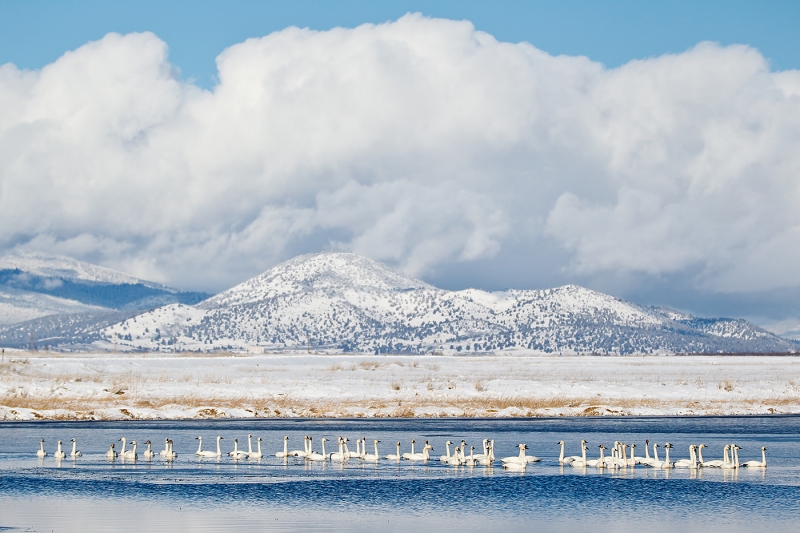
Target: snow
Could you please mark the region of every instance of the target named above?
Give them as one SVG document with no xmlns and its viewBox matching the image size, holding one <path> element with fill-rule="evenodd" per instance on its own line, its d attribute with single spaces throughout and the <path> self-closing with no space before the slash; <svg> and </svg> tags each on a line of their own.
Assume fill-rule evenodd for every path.
<svg viewBox="0 0 800 533">
<path fill-rule="evenodd" d="M 7 351 L 0 366 L 0 419 L 77 419 L 252 417 L 403 417 L 486 416 L 695 415 L 800 413 L 800 357 L 788 356 L 613 356 L 371 356 L 300 354 L 131 354 L 95 353 L 77 354 Z M 176 308 L 173 313 L 195 321 L 189 309 Z"/>
<path fill-rule="evenodd" d="M 105 309 L 100 307 L 88 305 L 75 301 L 27 291 L 21 291 L 5 288 L 0 291 L 0 325 L 13 324 L 49 315 L 63 313 L 78 313 L 95 311 Z"/>
<path fill-rule="evenodd" d="M 33 251 L 15 251 L 0 257 L 0 270 L 9 269 L 17 269 L 40 276 L 72 279 L 115 284 L 144 284 L 151 287 L 165 289 L 161 285 L 144 281 L 124 273 L 73 259 L 73 258 Z"/>
</svg>

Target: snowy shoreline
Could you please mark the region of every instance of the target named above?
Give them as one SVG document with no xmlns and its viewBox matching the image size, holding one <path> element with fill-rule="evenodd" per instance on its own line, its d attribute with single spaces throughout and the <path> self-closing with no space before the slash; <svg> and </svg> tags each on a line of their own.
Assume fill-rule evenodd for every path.
<svg viewBox="0 0 800 533">
<path fill-rule="evenodd" d="M 233 418 L 498 417 L 800 414 L 800 357 L 788 356 L 387 356 L 364 355 L 162 354 L 60 353 L 9 351 L 0 365 L 0 420 L 83 420 Z"/>
</svg>

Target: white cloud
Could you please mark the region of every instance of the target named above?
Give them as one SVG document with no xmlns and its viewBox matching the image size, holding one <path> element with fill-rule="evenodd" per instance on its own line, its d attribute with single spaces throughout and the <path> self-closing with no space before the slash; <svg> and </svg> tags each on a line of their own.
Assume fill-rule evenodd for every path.
<svg viewBox="0 0 800 533">
<path fill-rule="evenodd" d="M 536 261 L 540 268 L 589 275 L 610 271 L 659 275 L 692 272 L 692 283 L 713 291 L 765 290 L 800 285 L 800 270 L 794 268 L 800 248 L 800 71 L 771 72 L 763 57 L 750 47 L 701 44 L 685 53 L 638 61 L 610 70 L 584 57 L 551 56 L 530 45 L 502 43 L 466 23 L 409 15 L 393 23 L 317 32 L 292 28 L 233 46 L 218 56 L 219 85 L 209 92 L 177 80 L 164 43 L 150 33 L 109 36 L 68 53 L 39 71 L 22 71 L 7 63 L 0 73 L 0 248 L 25 246 L 71 254 L 182 287 L 221 289 L 296 253 L 326 248 L 352 250 L 421 274 L 453 261 L 501 260 L 510 247 L 525 246 L 533 257 L 547 240 L 571 252 L 571 263 Z"/>
</svg>

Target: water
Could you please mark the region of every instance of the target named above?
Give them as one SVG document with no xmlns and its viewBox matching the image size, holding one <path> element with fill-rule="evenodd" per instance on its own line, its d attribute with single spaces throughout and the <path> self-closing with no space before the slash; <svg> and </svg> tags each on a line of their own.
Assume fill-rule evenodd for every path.
<svg viewBox="0 0 800 533">
<path fill-rule="evenodd" d="M 305 530 L 402 531 L 425 528 L 440 531 L 629 531 L 750 531 L 757 527 L 777 531 L 796 531 L 800 513 L 800 417 L 768 417 L 481 420 L 267 420 L 152 422 L 52 422 L 0 423 L 0 529 L 28 531 L 301 531 Z M 413 437 L 420 445 L 428 439 L 435 448 L 434 457 L 444 454 L 444 441 L 466 441 L 480 450 L 482 438 L 494 438 L 497 457 L 517 454 L 516 443 L 528 443 L 530 453 L 543 459 L 522 473 L 505 471 L 499 467 L 449 467 L 435 460 L 425 464 L 383 461 L 376 465 L 353 461 L 343 465 L 276 459 L 284 435 L 290 435 L 290 449 L 300 448 L 305 434 L 314 436 L 316 452 L 323 437 L 349 436 L 353 450 L 355 438 L 380 439 L 381 455 L 394 453 L 394 442 L 400 440 L 406 452 Z M 673 458 L 688 458 L 688 444 L 706 443 L 705 460 L 721 458 L 723 445 L 734 442 L 741 446 L 740 460 L 760 459 L 760 446 L 767 445 L 769 468 L 732 471 L 717 469 L 663 471 L 640 467 L 614 471 L 558 466 L 559 439 L 567 441 L 567 455 L 578 454 L 580 438 L 589 440 L 590 455 L 597 455 L 597 445 L 617 440 L 638 445 L 637 454 L 642 456 L 644 441 L 674 444 Z M 230 451 L 235 437 L 246 450 L 248 432 L 263 439 L 265 457 L 259 461 L 196 459 L 197 435 L 204 436 L 204 448 L 214 447 L 217 434 L 223 436 L 223 453 Z M 104 455 L 110 443 L 122 437 L 140 442 L 138 462 L 109 462 Z M 143 460 L 141 443 L 149 439 L 159 451 L 169 436 L 180 456 L 173 462 Z M 59 438 L 69 453 L 73 436 L 84 456 L 57 462 L 52 456 Z M 34 456 L 40 438 L 44 438 L 49 456 L 42 461 Z"/>
</svg>

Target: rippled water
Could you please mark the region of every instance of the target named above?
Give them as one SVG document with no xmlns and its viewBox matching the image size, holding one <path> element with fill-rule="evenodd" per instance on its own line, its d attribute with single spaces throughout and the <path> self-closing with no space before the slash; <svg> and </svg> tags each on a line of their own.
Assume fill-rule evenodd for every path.
<svg viewBox="0 0 800 533">
<path fill-rule="evenodd" d="M 475 420 L 275 420 L 147 422 L 0 423 L 0 528 L 40 531 L 221 531 L 308 530 L 387 531 L 436 528 L 441 531 L 704 531 L 752 531 L 755 527 L 778 531 L 797 531 L 800 517 L 800 417 L 768 417 Z M 376 465 L 352 461 L 342 465 L 273 457 L 282 447 L 283 435 L 290 435 L 290 449 L 300 448 L 305 434 L 314 435 L 316 452 L 322 437 L 348 436 L 353 444 L 358 437 L 381 440 L 381 455 L 392 453 L 397 439 L 410 452 L 410 438 L 433 443 L 436 457 L 444 452 L 444 442 L 465 440 L 479 449 L 482 438 L 495 438 L 496 456 L 517 455 L 516 444 L 524 442 L 542 461 L 517 474 L 498 467 L 450 467 L 433 460 L 427 464 L 383 461 Z M 640 466 L 615 472 L 557 466 L 558 440 L 567 440 L 567 454 L 578 454 L 579 439 L 587 439 L 594 456 L 600 443 L 610 446 L 614 440 L 637 443 L 639 456 L 645 441 L 674 444 L 673 459 L 688 457 L 688 444 L 707 444 L 705 460 L 720 458 L 724 444 L 734 442 L 741 445 L 740 460 L 760 459 L 760 446 L 768 447 L 769 468 L 732 471 L 717 469 L 659 471 Z M 179 457 L 169 464 L 158 457 L 149 463 L 140 457 L 136 463 L 106 460 L 104 453 L 120 436 L 141 443 L 149 439 L 159 451 L 165 438 L 173 438 Z M 197 435 L 203 435 L 205 447 L 213 446 L 216 435 L 223 435 L 223 453 L 230 450 L 235 437 L 246 450 L 247 433 L 263 438 L 265 458 L 258 461 L 196 459 Z M 75 437 L 84 456 L 57 462 L 52 456 L 57 439 L 67 444 Z M 44 437 L 49 455 L 43 461 L 35 457 L 39 439 Z"/>
</svg>

